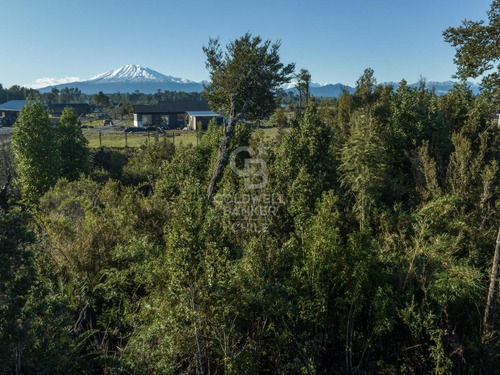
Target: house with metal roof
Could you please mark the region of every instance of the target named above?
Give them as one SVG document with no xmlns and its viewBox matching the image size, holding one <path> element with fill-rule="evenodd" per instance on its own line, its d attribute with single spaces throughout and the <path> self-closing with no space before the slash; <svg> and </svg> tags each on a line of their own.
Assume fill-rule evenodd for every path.
<svg viewBox="0 0 500 375">
<path fill-rule="evenodd" d="M 20 112 L 26 103 L 26 100 L 11 100 L 0 105 L 0 117 L 4 118 L 6 125 L 13 125 L 17 119 Z"/>
<path fill-rule="evenodd" d="M 11 100 L 1 104 L 0 105 L 0 111 L 5 112 L 5 111 L 12 112 L 20 112 L 22 108 L 23 108 L 27 101 L 25 100 Z"/>
<path fill-rule="evenodd" d="M 136 127 L 165 125 L 171 128 L 180 128 L 185 127 L 194 121 L 195 125 L 199 119 L 203 124 L 205 118 L 222 117 L 210 111 L 208 102 L 204 100 L 200 101 L 186 101 L 164 102 L 159 102 L 155 105 L 133 105 L 134 125 Z M 188 113 L 192 113 L 191 117 Z"/>
<path fill-rule="evenodd" d="M 70 103 L 66 104 L 54 104 L 50 105 L 49 109 L 51 114 L 55 116 L 60 116 L 66 107 L 69 107 L 74 109 L 78 116 L 89 114 L 91 113 L 91 108 L 89 104 L 85 103 Z"/>
</svg>

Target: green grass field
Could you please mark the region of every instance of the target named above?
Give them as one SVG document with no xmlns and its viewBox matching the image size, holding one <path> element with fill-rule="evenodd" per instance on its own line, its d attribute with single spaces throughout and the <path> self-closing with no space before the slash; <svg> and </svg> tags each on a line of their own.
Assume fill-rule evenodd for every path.
<svg viewBox="0 0 500 375">
<path fill-rule="evenodd" d="M 168 137 L 158 135 L 157 138 L 152 132 L 148 137 L 148 133 L 127 133 L 127 135 L 123 132 L 118 133 L 102 132 L 99 140 L 99 132 L 95 130 L 88 130 L 83 132 L 89 142 L 89 148 L 110 147 L 116 148 L 127 147 L 139 147 L 148 142 L 174 142 L 174 144 L 178 145 L 182 142 L 184 144 L 196 144 L 196 133 L 193 131 L 181 131 L 175 132 L 176 137 L 171 137 L 172 132 L 170 132 Z"/>
<path fill-rule="evenodd" d="M 148 133 L 127 133 L 127 141 L 125 138 L 125 132 L 113 132 L 101 131 L 101 139 L 99 139 L 99 131 L 94 129 L 90 130 L 84 130 L 84 134 L 89 142 L 89 147 L 92 148 L 106 147 L 121 148 L 126 146 L 129 147 L 139 147 L 147 142 L 174 142 L 175 145 L 184 144 L 190 144 L 197 145 L 196 131 L 175 131 L 176 136 L 172 138 L 172 131 L 168 132 L 168 137 L 158 135 L 156 139 L 154 133 L 146 134 Z M 273 138 L 278 134 L 278 128 L 265 128 L 260 130 L 264 133 L 266 139 Z"/>
<path fill-rule="evenodd" d="M 88 120 L 82 124 L 89 126 L 102 126 L 103 122 L 103 120 L 101 119 L 95 119 L 88 121 Z"/>
</svg>

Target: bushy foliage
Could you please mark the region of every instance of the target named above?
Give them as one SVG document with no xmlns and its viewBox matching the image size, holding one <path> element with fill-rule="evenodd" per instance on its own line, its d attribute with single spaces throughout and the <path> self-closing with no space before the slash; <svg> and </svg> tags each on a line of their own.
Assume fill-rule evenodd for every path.
<svg viewBox="0 0 500 375">
<path fill-rule="evenodd" d="M 19 147 L 29 135 L 20 130 L 14 138 L 23 194 L 33 199 L 31 218 L 12 211 L 0 216 L 0 371 L 15 372 L 17 366 L 27 373 L 75 373 L 269 374 L 399 374 L 494 373 L 500 363 L 497 321 L 487 337 L 481 335 L 493 252 L 500 214 L 499 163 L 500 136 L 491 119 L 491 102 L 459 85 L 440 98 L 425 87 L 409 88 L 403 80 L 397 90 L 376 85 L 373 69 L 366 69 L 358 82 L 356 92 L 318 105 L 314 100 L 274 138 L 239 121 L 226 148 L 230 159 L 211 198 L 205 194 L 218 159 L 223 129 L 212 122 L 196 146 L 174 145 L 169 142 L 152 143 L 137 150 L 98 150 L 90 173 L 59 178 L 31 179 Z M 46 137 L 52 132 L 38 103 L 32 103 L 21 119 L 21 127 L 36 118 Z M 68 122 L 74 124 L 74 116 L 67 112 Z"/>
<path fill-rule="evenodd" d="M 90 163 L 90 152 L 88 146 L 88 142 L 84 136 L 80 127 L 78 116 L 73 108 L 68 107 L 64 109 L 56 131 L 59 146 L 61 161 L 61 176 L 73 180 L 77 179 L 80 174 L 88 172 Z"/>
<path fill-rule="evenodd" d="M 32 101 L 25 105 L 20 113 L 12 139 L 12 146 L 14 153 L 19 184 L 24 197 L 27 201 L 34 202 L 46 192 L 56 182 L 60 175 L 60 165 L 61 161 L 56 134 L 55 128 L 51 123 L 47 113 L 43 108 L 40 102 L 36 101 Z"/>
<path fill-rule="evenodd" d="M 35 234 L 25 227 L 26 217 L 18 213 L 9 213 L 0 217 L 0 308 L 2 312 L 0 316 L 0 369 L 1 373 L 54 374 L 78 373 L 82 371 L 91 371 L 90 355 L 79 353 L 86 338 L 73 332 L 73 314 L 67 298 L 56 290 L 57 286 L 52 281 L 44 266 L 46 260 L 41 248 L 34 247 Z"/>
</svg>

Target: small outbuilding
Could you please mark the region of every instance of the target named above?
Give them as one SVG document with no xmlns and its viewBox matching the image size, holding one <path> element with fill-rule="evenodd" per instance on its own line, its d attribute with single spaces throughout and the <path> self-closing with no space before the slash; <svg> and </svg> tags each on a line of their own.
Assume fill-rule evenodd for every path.
<svg viewBox="0 0 500 375">
<path fill-rule="evenodd" d="M 217 125 L 222 125 L 224 120 L 222 116 L 212 111 L 187 111 L 187 121 L 186 126 L 193 130 L 198 130 L 198 125 L 202 125 L 202 130 L 206 130 L 211 119 L 215 118 Z"/>
<path fill-rule="evenodd" d="M 497 121 L 497 125 L 500 129 L 500 110 L 498 110 L 492 115 L 492 119 Z"/>
</svg>

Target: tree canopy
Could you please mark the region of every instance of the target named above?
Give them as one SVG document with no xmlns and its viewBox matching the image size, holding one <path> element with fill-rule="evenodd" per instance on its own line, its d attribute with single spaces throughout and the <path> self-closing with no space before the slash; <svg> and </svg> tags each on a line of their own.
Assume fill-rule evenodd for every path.
<svg viewBox="0 0 500 375">
<path fill-rule="evenodd" d="M 57 180 L 60 175 L 60 156 L 55 128 L 51 123 L 48 114 L 43 108 L 42 104 L 38 101 L 29 101 L 23 108 L 20 113 L 15 127 L 12 139 L 12 145 L 14 153 L 19 183 L 24 196 L 29 201 L 35 201 L 45 193 Z"/>
<path fill-rule="evenodd" d="M 73 108 L 67 106 L 63 111 L 57 130 L 57 134 L 61 159 L 61 176 L 65 177 L 72 180 L 78 178 L 79 174 L 88 171 L 90 160 L 90 153 L 87 145 L 88 142 L 81 130 L 78 116 Z"/>
<path fill-rule="evenodd" d="M 259 36 L 253 37 L 249 32 L 245 35 L 229 43 L 224 51 L 221 46 L 219 39 L 210 39 L 208 45 L 202 48 L 207 58 L 206 64 L 209 74 L 210 82 L 204 85 L 204 95 L 207 99 L 212 109 L 227 117 L 237 120 L 244 118 L 251 120 L 261 119 L 267 117 L 273 113 L 275 106 L 275 91 L 280 85 L 289 81 L 295 68 L 294 64 L 285 65 L 281 62 L 279 54 L 280 42 L 265 41 Z"/>
<path fill-rule="evenodd" d="M 494 0 L 492 3 L 488 12 L 488 22 L 482 21 L 463 20 L 461 27 L 450 27 L 444 31 L 443 35 L 446 41 L 456 48 L 455 58 L 454 60 L 457 65 L 457 77 L 464 80 L 469 77 L 476 78 L 483 77 L 483 86 L 493 92 L 497 101 L 500 101 L 500 65 L 497 64 L 500 62 L 500 0 Z"/>
</svg>

